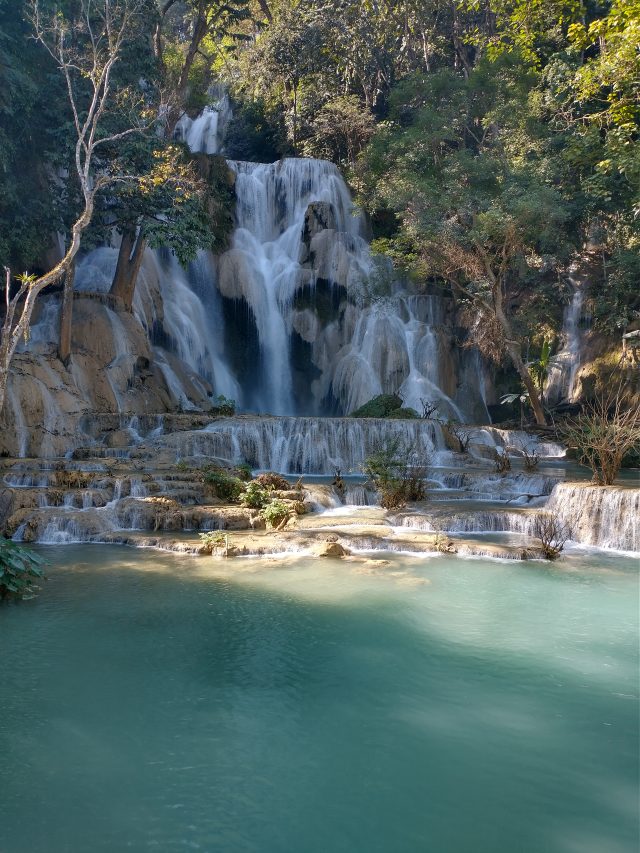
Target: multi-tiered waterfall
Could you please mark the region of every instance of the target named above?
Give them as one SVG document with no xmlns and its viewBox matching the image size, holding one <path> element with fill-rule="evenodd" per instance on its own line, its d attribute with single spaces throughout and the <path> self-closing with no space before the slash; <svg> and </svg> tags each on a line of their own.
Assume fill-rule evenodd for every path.
<svg viewBox="0 0 640 853">
<path fill-rule="evenodd" d="M 420 410 L 422 399 L 437 400 L 445 416 L 461 420 L 487 418 L 477 376 L 478 362 L 473 353 L 453 349 L 450 332 L 451 318 L 447 299 L 439 296 L 407 295 L 393 279 L 387 264 L 373 260 L 364 235 L 364 224 L 335 165 L 310 159 L 287 159 L 271 165 L 231 162 L 235 175 L 237 225 L 232 246 L 218 261 L 217 287 L 227 303 L 226 315 L 242 338 L 240 346 L 251 357 L 236 359 L 244 408 L 279 414 L 346 414 L 380 393 L 400 393 L 406 405 Z M 387 279 L 384 295 L 372 300 L 372 292 L 383 278 Z"/>
<path fill-rule="evenodd" d="M 133 316 L 120 311 L 108 295 L 119 253 L 115 246 L 103 246 L 78 259 L 75 284 L 73 357 L 67 369 L 56 358 L 59 318 L 59 295 L 45 295 L 30 342 L 24 346 L 9 388 L 8 401 L 18 433 L 6 446 L 10 454 L 55 455 L 80 443 L 74 417 L 98 411 L 131 416 L 148 412 L 207 410 L 217 394 L 234 399 L 240 411 L 299 416 L 346 415 L 380 393 L 399 393 L 406 405 L 420 411 L 424 400 L 438 403 L 440 416 L 464 422 L 487 422 L 484 367 L 477 351 L 460 347 L 454 336 L 455 316 L 451 298 L 439 293 L 409 293 L 395 277 L 386 259 L 373 257 L 365 237 L 366 225 L 335 165 L 314 159 L 286 159 L 271 165 L 228 161 L 235 178 L 236 226 L 229 249 L 219 257 L 204 251 L 184 270 L 168 250 L 146 250 L 136 286 Z M 177 131 L 193 149 L 207 154 L 218 151 L 230 115 L 225 97 L 195 120 L 182 118 Z"/>
<path fill-rule="evenodd" d="M 67 367 L 57 357 L 60 294 L 45 295 L 30 339 L 16 356 L 0 440 L 4 460 L 1 465 L 0 518 L 15 537 L 48 542 L 87 540 L 127 541 L 131 530 L 168 531 L 252 528 L 259 521 L 252 510 L 211 504 L 204 489 L 201 466 L 216 461 L 224 467 L 241 464 L 295 475 L 360 474 L 364 459 L 391 440 L 407 447 L 418 466 L 428 468 L 429 504 L 388 520 L 388 532 L 378 535 L 378 546 L 433 548 L 436 530 L 450 534 L 488 532 L 531 536 L 538 513 L 554 512 L 581 542 L 623 549 L 639 549 L 637 525 L 620 519 L 637 510 L 637 490 L 587 488 L 561 483 L 564 471 L 497 473 L 494 468 L 496 449 L 511 456 L 517 469 L 525 446 L 552 466 L 564 449 L 521 433 L 468 426 L 468 454 L 444 420 L 488 424 L 485 370 L 479 352 L 461 345 L 452 298 L 437 289 L 413 292 L 397 279 L 389 262 L 371 254 L 364 217 L 355 207 L 343 178 L 332 163 L 311 159 L 285 159 L 273 165 L 228 161 L 234 177 L 236 226 L 228 249 L 218 257 L 203 251 L 185 270 L 167 250 L 145 251 L 131 313 L 109 296 L 118 254 L 116 246 L 104 246 L 79 259 L 76 270 L 72 358 Z M 182 117 L 177 132 L 193 149 L 206 155 L 218 153 L 230 112 L 225 97 L 195 120 Z M 550 383 L 560 397 L 569 397 L 575 378 L 582 290 L 578 290 L 565 318 L 565 344 Z M 423 402 L 437 403 L 439 419 L 356 419 L 344 416 L 382 393 L 400 395 L 405 406 L 421 410 Z M 347 503 L 369 504 L 375 497 L 361 481 L 351 480 L 341 493 L 324 484 L 307 491 L 306 505 L 338 508 Z M 215 396 L 235 399 L 240 417 L 210 417 Z M 466 542 L 466 553 L 489 553 L 493 547 Z M 369 529 L 359 532 L 361 546 L 372 540 Z M 502 557 L 522 553 L 517 546 L 501 551 Z"/>
</svg>

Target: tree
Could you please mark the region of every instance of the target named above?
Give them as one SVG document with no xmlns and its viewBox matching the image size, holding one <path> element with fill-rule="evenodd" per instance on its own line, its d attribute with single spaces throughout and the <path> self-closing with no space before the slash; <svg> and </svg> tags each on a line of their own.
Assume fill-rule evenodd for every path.
<svg viewBox="0 0 640 853">
<path fill-rule="evenodd" d="M 327 19 L 322 10 L 309 5 L 300 6 L 288 1 L 280 6 L 264 34 L 257 38 L 251 58 L 264 84 L 271 89 L 274 79 L 280 88 L 282 101 L 289 104 L 291 119 L 291 138 L 294 155 L 297 151 L 299 139 L 299 93 L 303 82 L 317 72 L 325 60 L 323 49 L 327 32 Z"/>
<path fill-rule="evenodd" d="M 91 221 L 97 195 L 105 186 L 128 178 L 104 165 L 98 174 L 96 164 L 101 148 L 142 130 L 141 115 L 131 107 L 140 100 L 136 93 L 115 92 L 113 84 L 114 70 L 120 60 L 129 34 L 134 27 L 145 0 L 81 0 L 77 17 L 71 20 L 60 13 L 45 15 L 39 0 L 32 0 L 29 8 L 36 39 L 46 50 L 63 76 L 71 109 L 75 136 L 74 177 L 78 181 L 81 200 L 80 212 L 71 227 L 69 242 L 62 259 L 40 276 L 24 276 L 16 293 L 10 296 L 10 277 L 7 272 L 6 312 L 0 348 L 0 412 L 3 408 L 11 361 L 20 340 L 27 337 L 36 300 L 41 292 L 67 275 L 79 250 L 82 234 Z M 134 120 L 134 124 L 104 133 L 104 126 L 115 113 Z"/>
<path fill-rule="evenodd" d="M 405 256 L 415 275 L 443 279 L 458 297 L 469 332 L 469 340 L 494 360 L 507 353 L 527 390 L 537 422 L 546 423 L 537 388 L 522 356 L 519 330 L 514 322 L 513 295 L 524 281 L 531 287 L 539 276 L 544 255 L 565 256 L 571 247 L 567 229 L 570 210 L 547 171 L 544 130 L 533 118 L 529 93 L 537 78 L 534 69 L 515 55 L 501 55 L 494 61 L 484 60 L 464 77 L 446 70 L 410 79 L 393 93 L 391 119 L 375 136 L 361 163 L 359 187 L 368 207 L 391 210 L 400 220 L 400 229 L 381 248 L 396 247 L 396 255 Z"/>
<path fill-rule="evenodd" d="M 32 30 L 24 14 L 27 0 L 0 0 L 0 263 L 16 270 L 39 269 L 52 243 L 52 235 L 57 231 L 63 231 L 67 213 L 64 207 L 65 197 L 61 183 L 57 178 L 59 169 L 66 166 L 68 149 L 63 142 L 61 130 L 70 117 L 65 101 L 64 81 L 57 72 L 51 58 L 32 37 Z"/>
<path fill-rule="evenodd" d="M 537 516 L 533 525 L 533 535 L 540 540 L 541 547 L 544 557 L 549 560 L 555 560 L 563 550 L 566 543 L 571 537 L 571 532 L 570 528 L 553 515 L 545 513 Z"/>
<path fill-rule="evenodd" d="M 232 226 L 233 199 L 228 167 L 222 158 L 205 155 L 193 156 L 183 144 L 170 144 L 158 137 L 146 136 L 127 141 L 113 156 L 119 156 L 124 169 L 140 176 L 135 180 L 119 184 L 98 198 L 94 218 L 85 242 L 94 245 L 109 241 L 114 229 L 121 235 L 117 264 L 110 292 L 127 310 L 131 310 L 139 271 L 146 247 L 171 249 L 183 265 L 195 258 L 198 249 L 222 249 Z"/>
<path fill-rule="evenodd" d="M 386 509 L 401 508 L 408 501 L 421 501 L 426 497 L 425 481 L 430 459 L 418 459 L 413 447 L 407 444 L 401 438 L 390 438 L 364 461 L 363 471 L 380 495 L 382 506 Z"/>
<path fill-rule="evenodd" d="M 159 7 L 159 20 L 155 28 L 154 43 L 156 56 L 164 69 L 167 108 L 166 113 L 166 137 L 171 138 L 180 117 L 183 113 L 191 75 L 198 57 L 205 60 L 205 76 L 210 74 L 213 58 L 205 52 L 208 46 L 215 52 L 220 41 L 235 30 L 238 23 L 249 17 L 249 0 L 187 0 L 179 5 L 176 0 L 162 0 Z M 175 14 L 174 28 L 173 61 L 168 64 L 163 39 L 163 32 L 168 26 L 172 9 Z M 175 10 L 178 5 L 184 8 Z"/>
<path fill-rule="evenodd" d="M 347 166 L 353 166 L 357 157 L 373 135 L 375 127 L 372 114 L 367 108 L 362 106 L 356 96 L 351 95 L 340 97 L 327 102 L 317 113 L 311 124 L 311 136 L 305 142 L 303 148 L 305 155 L 319 157 Z"/>
</svg>

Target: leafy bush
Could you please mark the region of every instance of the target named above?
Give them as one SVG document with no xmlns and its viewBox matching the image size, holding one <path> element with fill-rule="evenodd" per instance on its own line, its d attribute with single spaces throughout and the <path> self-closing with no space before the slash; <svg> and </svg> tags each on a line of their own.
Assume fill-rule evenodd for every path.
<svg viewBox="0 0 640 853">
<path fill-rule="evenodd" d="M 423 500 L 426 496 L 424 480 L 427 472 L 428 459 L 417 460 L 413 448 L 403 443 L 401 439 L 395 438 L 388 441 L 365 460 L 363 470 L 379 493 L 382 506 L 387 509 L 399 508 L 409 501 Z"/>
<path fill-rule="evenodd" d="M 277 527 L 287 518 L 292 515 L 295 511 L 289 503 L 277 499 L 272 501 L 262 508 L 260 514 L 265 521 L 273 527 Z"/>
<path fill-rule="evenodd" d="M 205 484 L 220 500 L 232 503 L 237 502 L 244 490 L 244 483 L 238 478 L 231 475 L 223 469 L 215 468 L 204 469 L 203 476 L 203 480 Z"/>
<path fill-rule="evenodd" d="M 415 419 L 420 418 L 416 410 L 412 408 L 408 407 L 401 407 L 393 410 L 389 413 L 388 417 L 394 419 Z"/>
<path fill-rule="evenodd" d="M 253 480 L 247 484 L 240 498 L 241 503 L 245 506 L 256 509 L 261 509 L 269 503 L 270 498 L 269 491 L 258 482 L 258 480 Z"/>
<path fill-rule="evenodd" d="M 256 477 L 255 482 L 259 483 L 265 489 L 270 490 L 287 491 L 292 489 L 291 485 L 287 479 L 281 475 L 273 472 L 267 472 Z"/>
<path fill-rule="evenodd" d="M 382 418 L 387 417 L 393 412 L 402 408 L 403 401 L 398 395 L 392 394 L 383 394 L 375 397 L 353 412 L 349 416 L 357 418 Z"/>
<path fill-rule="evenodd" d="M 223 395 L 219 395 L 214 402 L 214 410 L 216 414 L 228 416 L 234 416 L 236 409 L 236 401 L 232 399 L 227 398 Z"/>
<path fill-rule="evenodd" d="M 9 599 L 29 600 L 35 597 L 40 588 L 36 581 L 46 578 L 42 567 L 45 561 L 40 557 L 24 547 L 0 536 L 0 600 Z"/>
<path fill-rule="evenodd" d="M 218 531 L 208 531 L 199 534 L 200 539 L 203 547 L 207 553 L 212 554 L 222 548 L 226 547 L 228 534 Z"/>
<path fill-rule="evenodd" d="M 235 466 L 238 473 L 239 478 L 244 481 L 249 481 L 252 477 L 252 470 L 251 466 L 247 463 L 241 463 Z"/>
</svg>

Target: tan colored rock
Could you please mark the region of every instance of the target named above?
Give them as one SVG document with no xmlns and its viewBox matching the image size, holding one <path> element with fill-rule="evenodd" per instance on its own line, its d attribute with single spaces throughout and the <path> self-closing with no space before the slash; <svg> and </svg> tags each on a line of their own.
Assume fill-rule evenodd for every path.
<svg viewBox="0 0 640 853">
<path fill-rule="evenodd" d="M 321 557 L 340 558 L 350 556 L 351 552 L 350 550 L 336 541 L 326 541 L 312 545 L 312 551 L 315 556 Z"/>
</svg>

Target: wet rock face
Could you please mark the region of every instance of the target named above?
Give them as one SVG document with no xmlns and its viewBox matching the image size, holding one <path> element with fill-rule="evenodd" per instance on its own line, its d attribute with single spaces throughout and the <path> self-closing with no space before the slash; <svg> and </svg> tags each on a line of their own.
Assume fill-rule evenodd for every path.
<svg viewBox="0 0 640 853">
<path fill-rule="evenodd" d="M 329 202 L 313 202 L 308 206 L 305 214 L 302 240 L 307 252 L 310 250 L 311 242 L 313 238 L 322 231 L 329 229 L 335 231 L 337 228 L 337 221 L 334 206 Z"/>
<path fill-rule="evenodd" d="M 57 356 L 55 342 L 35 340 L 28 351 L 18 353 L 13 361 L 5 408 L 0 417 L 0 453 L 14 457 L 59 457 L 88 440 L 83 430 L 98 415 L 112 415 L 116 418 L 175 410 L 182 404 L 166 377 L 170 375 L 192 407 L 204 410 L 211 408 L 210 386 L 179 359 L 169 354 L 164 355 L 163 369 L 158 365 L 144 327 L 134 315 L 113 310 L 109 305 L 97 299 L 79 298 L 74 301 L 74 319 L 71 364 L 66 368 Z M 111 446 L 126 446 L 124 436 L 121 442 Z M 54 305 L 57 296 L 46 297 Z"/>
</svg>

